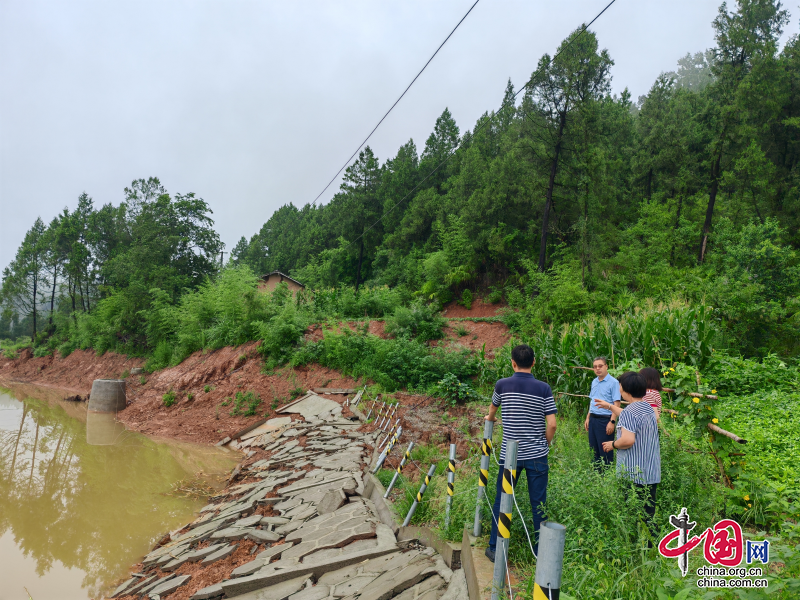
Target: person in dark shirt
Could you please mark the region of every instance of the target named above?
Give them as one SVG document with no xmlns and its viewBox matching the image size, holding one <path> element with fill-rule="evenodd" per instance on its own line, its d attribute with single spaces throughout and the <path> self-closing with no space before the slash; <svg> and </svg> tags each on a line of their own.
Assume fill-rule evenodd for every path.
<svg viewBox="0 0 800 600">
<path fill-rule="evenodd" d="M 540 507 L 546 500 L 549 467 L 548 462 L 549 447 L 554 437 L 556 429 L 556 407 L 550 386 L 534 377 L 530 372 L 536 360 L 531 346 L 523 344 L 515 347 L 511 354 L 514 376 L 498 380 L 486 420 L 494 421 L 498 408 L 502 406 L 503 438 L 499 463 L 501 467 L 498 473 L 491 534 L 486 556 L 494 563 L 498 531 L 497 521 L 499 517 L 503 469 L 508 439 L 518 441 L 516 473 L 525 472 L 533 515 L 534 555 L 538 552 L 538 531 L 544 516 Z"/>
</svg>

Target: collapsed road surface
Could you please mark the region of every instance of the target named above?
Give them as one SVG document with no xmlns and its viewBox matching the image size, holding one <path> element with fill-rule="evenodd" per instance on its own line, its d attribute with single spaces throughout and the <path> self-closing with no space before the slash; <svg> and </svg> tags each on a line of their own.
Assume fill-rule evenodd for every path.
<svg viewBox="0 0 800 600">
<path fill-rule="evenodd" d="M 435 551 L 413 542 L 398 542 L 393 531 L 396 527 L 383 510 L 383 523 L 373 502 L 364 495 L 370 448 L 375 445 L 377 433 L 360 433 L 361 423 L 342 416 L 344 408 L 337 402 L 311 392 L 278 411 L 292 416 L 273 419 L 229 442 L 248 453 L 245 462 L 233 472 L 240 481 L 213 498 L 194 522 L 173 533 L 144 558 L 139 570 L 117 588 L 111 597 L 129 600 L 147 598 L 151 600 L 235 598 L 239 600 L 320 600 L 324 598 L 354 600 L 451 600 L 468 595 L 463 570 L 452 571 Z"/>
</svg>

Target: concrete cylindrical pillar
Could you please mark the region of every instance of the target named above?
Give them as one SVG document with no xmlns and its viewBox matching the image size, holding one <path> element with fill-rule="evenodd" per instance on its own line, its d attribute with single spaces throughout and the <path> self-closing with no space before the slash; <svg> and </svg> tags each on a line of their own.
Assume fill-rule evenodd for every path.
<svg viewBox="0 0 800 600">
<path fill-rule="evenodd" d="M 126 380 L 97 379 L 99 380 L 94 380 L 89 400 L 88 411 L 110 413 L 117 412 L 126 408 Z"/>
</svg>

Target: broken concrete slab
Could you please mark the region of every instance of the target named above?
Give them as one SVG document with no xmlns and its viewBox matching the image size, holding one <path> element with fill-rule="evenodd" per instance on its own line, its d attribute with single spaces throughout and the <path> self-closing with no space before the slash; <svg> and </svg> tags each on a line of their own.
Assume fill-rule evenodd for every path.
<svg viewBox="0 0 800 600">
<path fill-rule="evenodd" d="M 287 543 L 279 544 L 266 549 L 257 555 L 257 558 L 265 561 L 265 563 L 273 557 L 279 556 L 282 552 L 291 548 L 294 544 L 290 542 Z"/>
<path fill-rule="evenodd" d="M 166 595 L 174 591 L 186 583 L 191 579 L 192 575 L 184 575 L 173 578 L 169 581 L 159 585 L 152 589 L 149 593 L 151 597 L 155 596 Z"/>
<path fill-rule="evenodd" d="M 334 489 L 326 492 L 317 506 L 317 514 L 322 515 L 327 514 L 335 511 L 347 502 L 347 496 L 342 489 Z"/>
<path fill-rule="evenodd" d="M 214 544 L 202 549 L 197 550 L 189 554 L 187 558 L 189 562 L 196 562 L 201 560 L 223 548 L 226 547 L 226 543 L 221 543 L 217 544 Z"/>
<path fill-rule="evenodd" d="M 253 591 L 237 596 L 231 596 L 223 583 L 223 588 L 226 592 L 226 597 L 232 600 L 285 600 L 290 596 L 298 592 L 304 587 L 307 577 L 302 576 L 290 579 L 274 585 Z"/>
<path fill-rule="evenodd" d="M 398 600 L 436 600 L 445 588 L 446 584 L 443 578 L 438 575 L 433 575 L 421 582 L 409 588 L 394 598 Z"/>
<path fill-rule="evenodd" d="M 330 596 L 330 587 L 323 585 L 318 585 L 311 587 L 309 587 L 288 597 L 288 600 L 322 600 Z"/>
<path fill-rule="evenodd" d="M 280 535 L 274 532 L 269 531 L 265 530 L 250 530 L 246 536 L 246 539 L 253 541 L 257 543 L 274 542 L 278 541 L 281 537 Z"/>
<path fill-rule="evenodd" d="M 299 413 L 306 419 L 310 419 L 318 416 L 324 413 L 329 413 L 333 410 L 340 407 L 338 403 L 334 401 L 326 399 L 322 397 L 312 393 L 299 401 L 286 406 L 275 412 L 282 413 Z"/>
<path fill-rule="evenodd" d="M 365 560 L 397 551 L 397 546 L 392 535 L 392 543 L 379 544 L 377 548 L 325 561 L 297 564 L 291 569 L 277 569 L 268 565 L 255 575 L 240 578 L 221 583 L 227 597 L 234 597 L 238 594 L 242 594 L 270 586 L 300 575 L 312 575 L 318 578 L 328 571 L 360 563 Z"/>
<path fill-rule="evenodd" d="M 238 544 L 232 544 L 225 547 L 208 556 L 202 560 L 202 565 L 208 565 L 225 558 L 234 552 L 238 546 Z"/>
<path fill-rule="evenodd" d="M 222 586 L 219 583 L 206 587 L 194 593 L 190 598 L 192 600 L 205 600 L 213 598 L 222 597 L 223 593 Z"/>
</svg>

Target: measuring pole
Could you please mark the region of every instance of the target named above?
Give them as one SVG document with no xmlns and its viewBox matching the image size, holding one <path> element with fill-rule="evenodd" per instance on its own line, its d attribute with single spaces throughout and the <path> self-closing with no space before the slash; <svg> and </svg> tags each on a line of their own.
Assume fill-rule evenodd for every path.
<svg viewBox="0 0 800 600">
<path fill-rule="evenodd" d="M 481 537 L 482 500 L 486 497 L 486 487 L 488 479 L 488 471 L 490 463 L 490 456 L 492 449 L 493 421 L 485 420 L 484 425 L 484 433 L 481 448 L 482 455 L 480 465 L 479 483 L 473 531 L 474 537 Z"/>
<path fill-rule="evenodd" d="M 393 488 L 406 463 L 410 460 L 410 453 L 414 446 L 414 441 L 410 442 L 405 454 L 402 458 L 400 463 L 383 497 L 388 498 L 389 494 Z"/>
<path fill-rule="evenodd" d="M 506 582 L 507 564 L 509 541 L 511 530 L 511 522 L 513 507 L 513 489 L 516 472 L 516 464 L 518 445 L 517 440 L 508 440 L 503 468 L 502 492 L 498 518 L 498 534 L 494 566 L 492 591 L 491 600 L 499 600 Z"/>
<path fill-rule="evenodd" d="M 445 527 L 448 527 L 450 522 L 450 514 L 453 500 L 454 492 L 455 463 L 456 453 L 456 444 L 450 444 L 449 457 L 447 476 L 447 491 L 448 495 L 446 504 Z"/>
<path fill-rule="evenodd" d="M 541 523 L 539 533 L 539 550 L 537 559 L 533 597 L 558 598 L 560 593 L 560 587 L 563 564 L 563 557 L 565 541 L 566 527 L 558 523 L 545 521 Z"/>
<path fill-rule="evenodd" d="M 416 497 L 409 510 L 403 523 L 403 527 L 408 526 L 413 515 L 426 490 L 431 478 L 434 474 L 436 469 L 436 464 L 432 464 Z"/>
<path fill-rule="evenodd" d="M 386 448 L 380 455 L 377 461 L 376 465 L 372 471 L 373 474 L 377 472 L 381 467 L 397 441 L 402 433 L 402 427 L 398 427 L 395 433 L 390 442 Z"/>
</svg>

